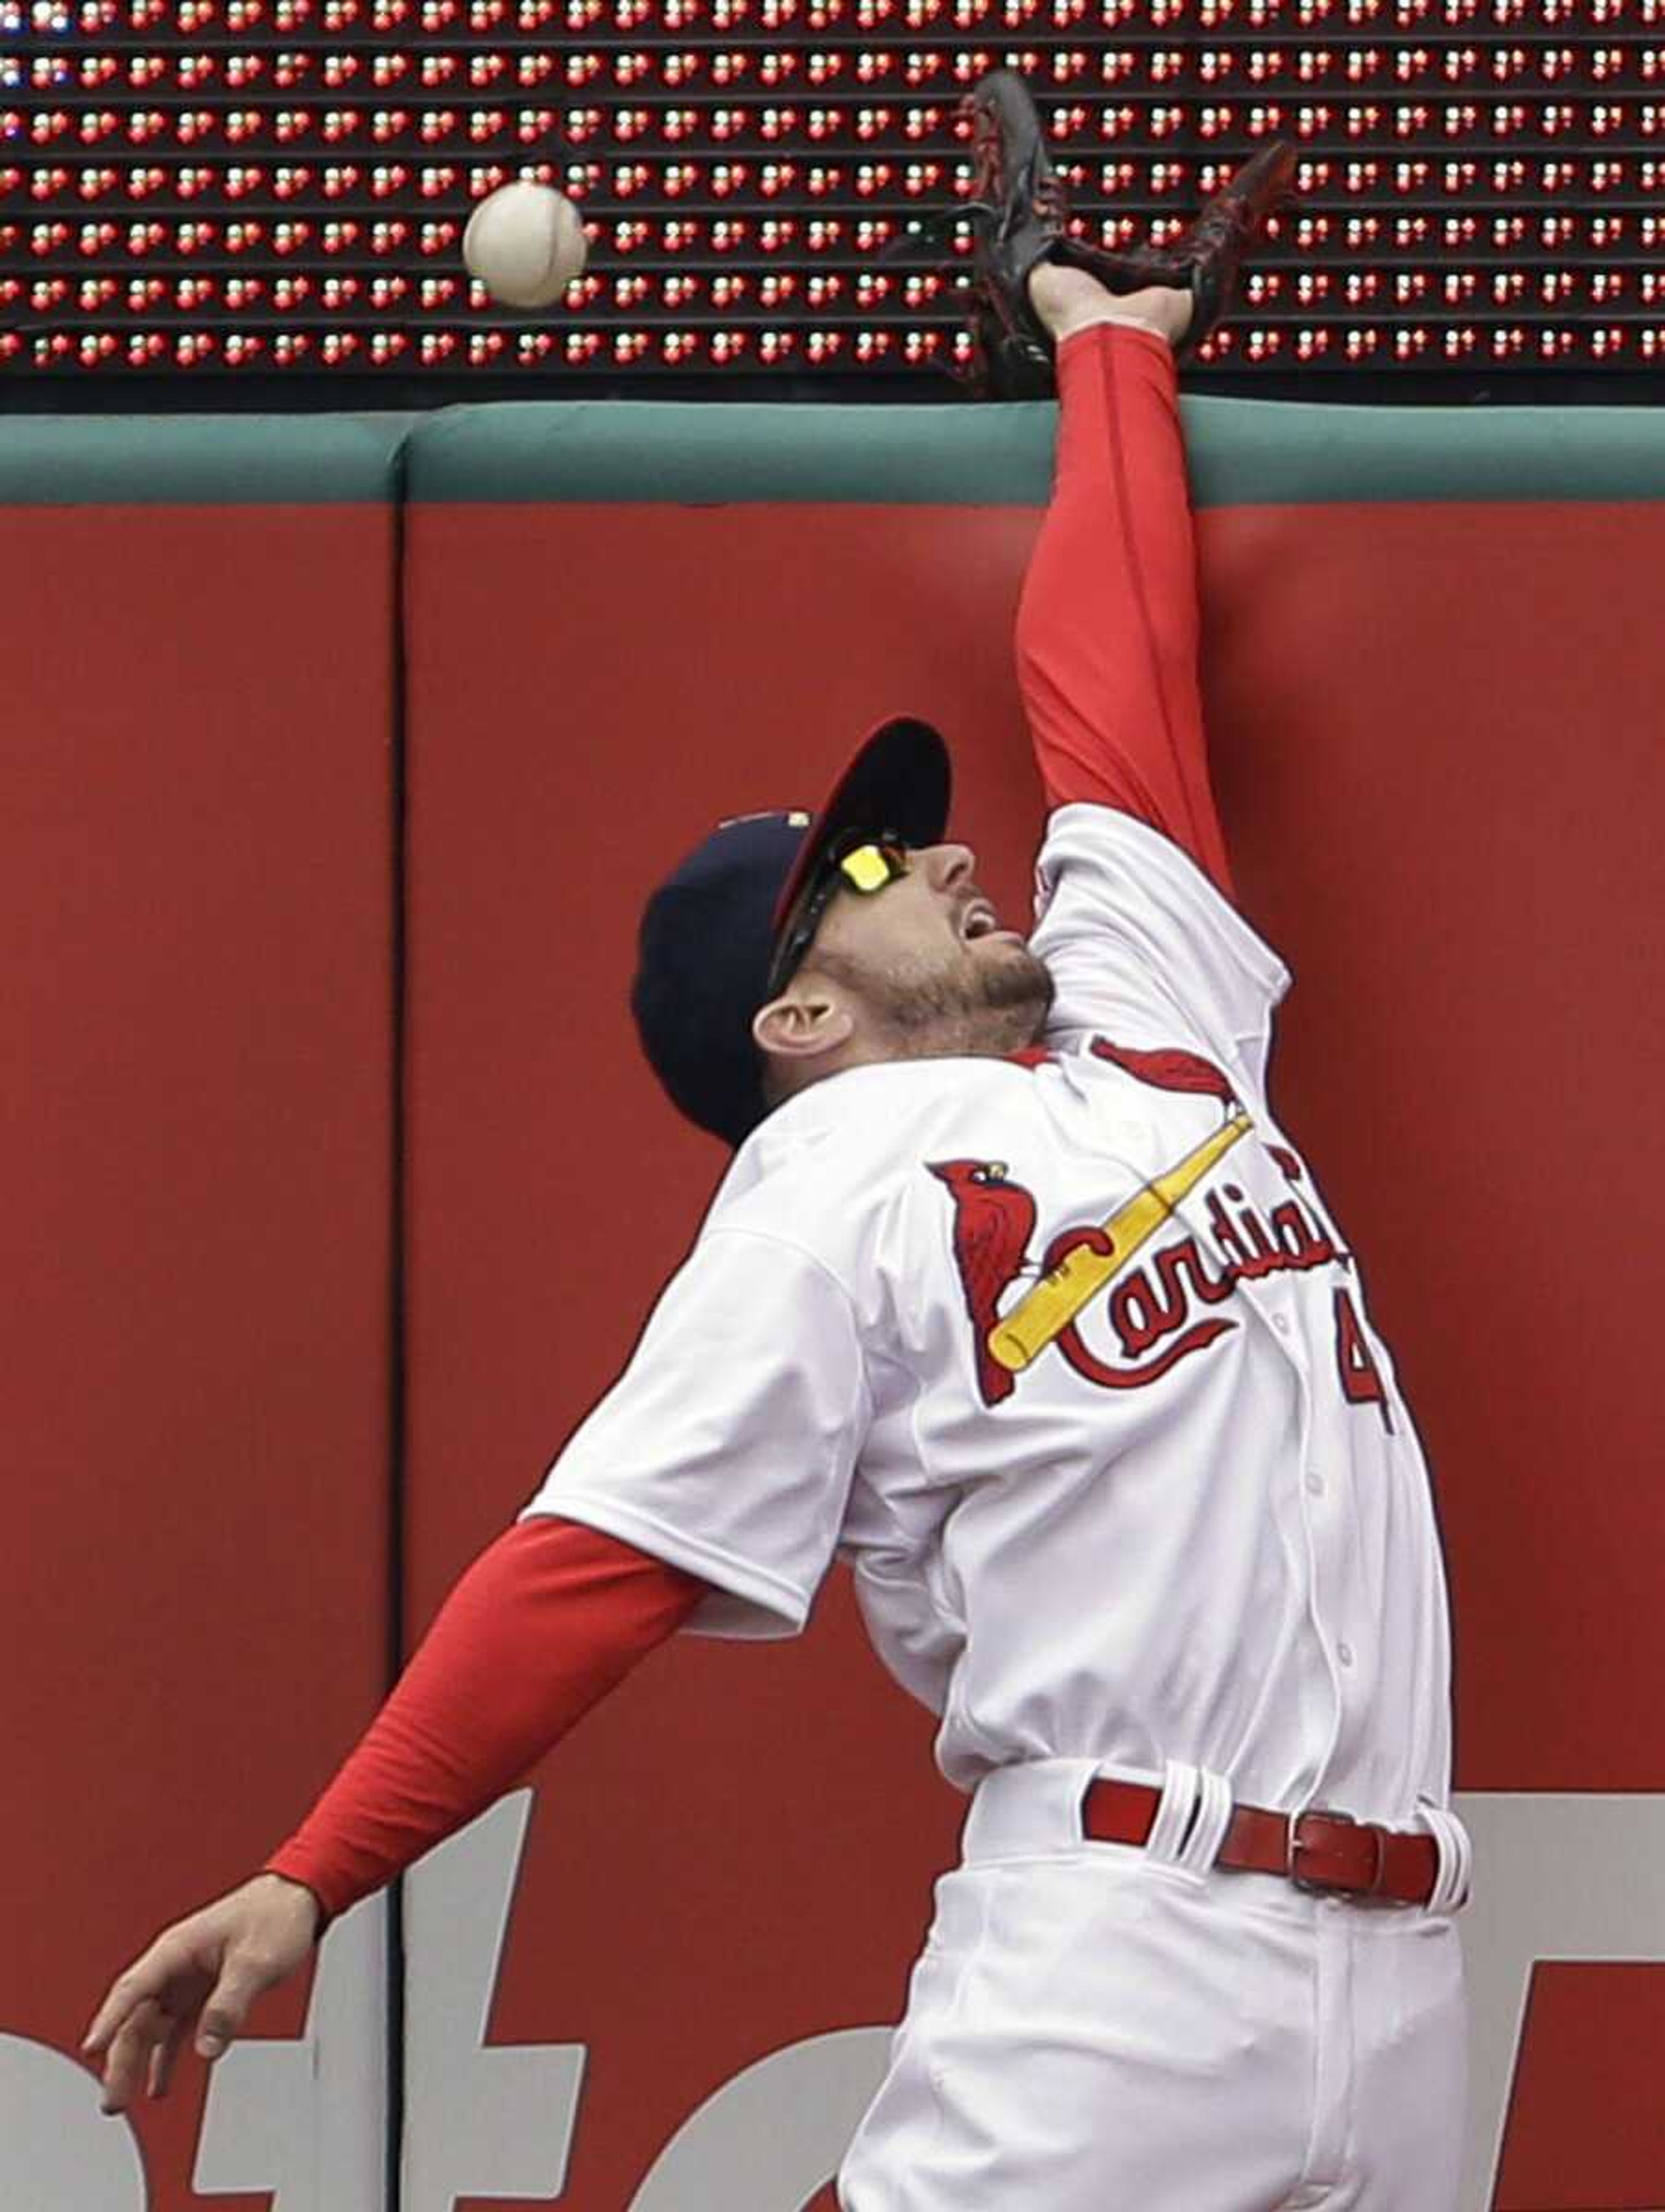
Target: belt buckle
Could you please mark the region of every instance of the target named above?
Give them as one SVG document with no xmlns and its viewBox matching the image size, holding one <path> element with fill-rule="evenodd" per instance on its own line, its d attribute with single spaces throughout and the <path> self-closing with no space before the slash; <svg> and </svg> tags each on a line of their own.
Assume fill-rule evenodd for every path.
<svg viewBox="0 0 1665 2212">
<path fill-rule="evenodd" d="M 1380 1893 L 1386 1869 L 1386 1840 L 1383 1830 L 1373 1824 L 1362 1824 L 1348 1813 L 1316 1807 L 1290 1820 L 1286 1872 L 1292 1885 L 1313 1893 L 1371 1897 Z M 1303 1835 L 1302 1830 L 1310 1821 L 1353 1830 L 1367 1825 L 1372 1838 L 1373 1854 L 1369 1880 L 1363 1883 L 1313 1876 L 1301 1872 L 1302 1854 L 1320 1847 Z"/>
</svg>

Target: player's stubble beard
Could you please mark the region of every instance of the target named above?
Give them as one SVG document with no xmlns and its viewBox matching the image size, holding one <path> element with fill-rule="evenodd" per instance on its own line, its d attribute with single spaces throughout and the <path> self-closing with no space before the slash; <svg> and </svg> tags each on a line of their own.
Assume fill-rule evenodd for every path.
<svg viewBox="0 0 1665 2212">
<path fill-rule="evenodd" d="M 979 952 L 967 945 L 958 957 L 936 963 L 919 957 L 882 964 L 862 963 L 831 951 L 820 955 L 814 964 L 859 998 L 887 1058 L 906 1059 L 967 1055 L 999 1056 L 1038 1042 L 1056 989 L 1049 969 L 1022 941 L 995 947 L 982 940 L 987 949 Z"/>
</svg>

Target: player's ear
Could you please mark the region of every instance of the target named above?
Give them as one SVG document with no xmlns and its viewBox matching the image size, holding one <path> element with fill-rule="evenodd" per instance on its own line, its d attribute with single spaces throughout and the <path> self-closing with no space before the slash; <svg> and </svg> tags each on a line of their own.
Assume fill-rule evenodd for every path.
<svg viewBox="0 0 1665 2212">
<path fill-rule="evenodd" d="M 853 1034 L 854 1015 L 840 998 L 808 975 L 801 975 L 788 990 L 762 1007 L 753 1017 L 752 1032 L 754 1042 L 763 1052 L 796 1061 L 810 1060 L 842 1045 Z"/>
</svg>

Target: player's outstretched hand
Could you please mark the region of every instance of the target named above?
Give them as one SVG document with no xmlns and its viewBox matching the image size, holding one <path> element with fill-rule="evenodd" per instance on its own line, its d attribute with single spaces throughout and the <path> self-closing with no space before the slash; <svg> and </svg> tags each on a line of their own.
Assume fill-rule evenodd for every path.
<svg viewBox="0 0 1665 2212">
<path fill-rule="evenodd" d="M 296 1972 L 306 1960 L 315 1941 L 320 1906 L 312 1891 L 278 1875 L 261 1874 L 163 1931 L 111 1986 L 81 2045 L 84 2057 L 104 2056 L 102 2113 L 125 2112 L 145 2075 L 150 2097 L 165 2096 L 179 2048 L 195 2025 L 198 2055 L 216 2059 L 237 2035 L 255 1998 Z"/>
</svg>

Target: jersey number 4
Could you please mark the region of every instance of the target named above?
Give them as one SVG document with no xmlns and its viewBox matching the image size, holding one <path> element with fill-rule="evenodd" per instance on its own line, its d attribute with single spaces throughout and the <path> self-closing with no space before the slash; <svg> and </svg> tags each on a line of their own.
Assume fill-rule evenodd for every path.
<svg viewBox="0 0 1665 2212">
<path fill-rule="evenodd" d="M 1343 1393 L 1351 1403 L 1375 1403 L 1389 1435 L 1394 1433 L 1388 1395 L 1348 1289 L 1338 1287 L 1334 1295 L 1338 1365 Z"/>
</svg>

